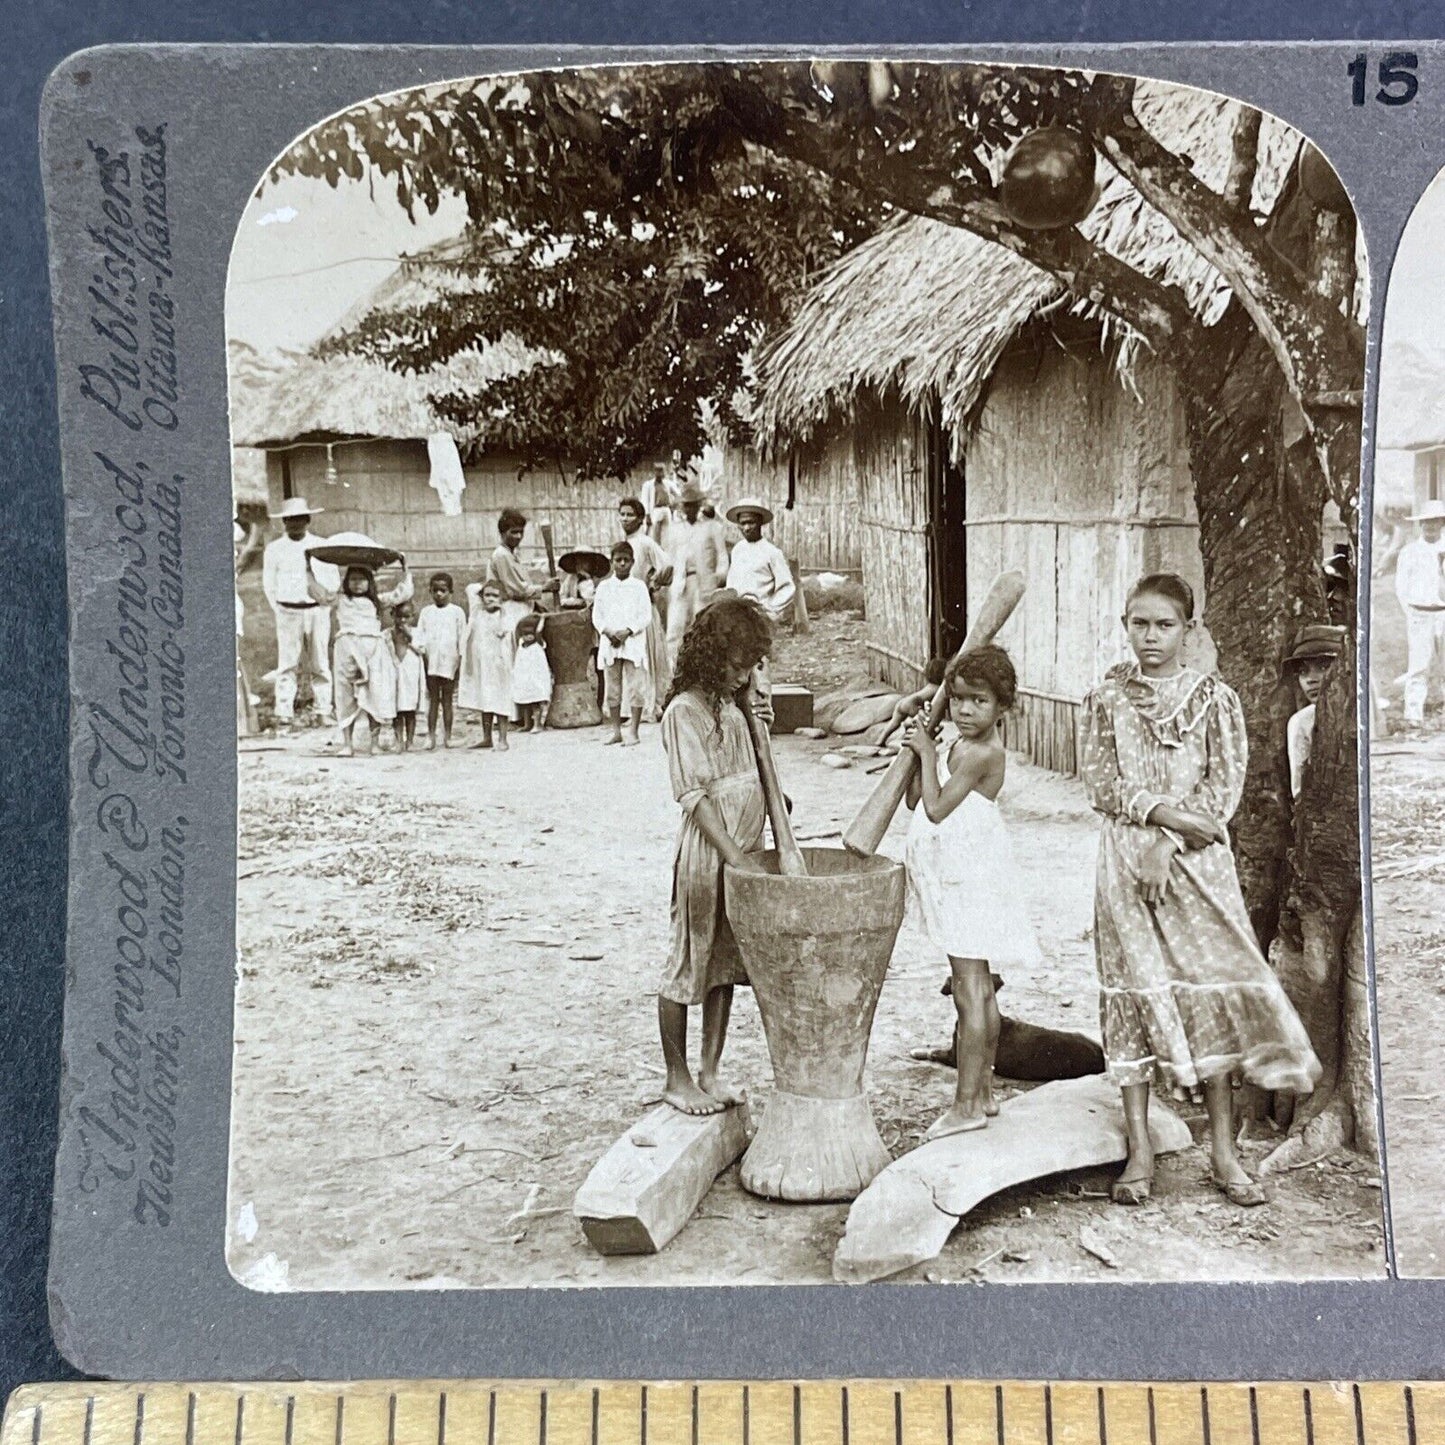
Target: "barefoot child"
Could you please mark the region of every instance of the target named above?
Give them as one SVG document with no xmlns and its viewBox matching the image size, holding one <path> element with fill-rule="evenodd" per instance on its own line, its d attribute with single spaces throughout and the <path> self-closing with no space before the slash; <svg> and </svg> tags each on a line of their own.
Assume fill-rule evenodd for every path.
<svg viewBox="0 0 1445 1445">
<path fill-rule="evenodd" d="M 1110 1076 L 1122 1089 L 1128 1144 L 1127 1162 L 1111 1193 L 1120 1204 L 1140 1204 L 1150 1197 L 1155 1166 L 1147 1118 L 1149 1087 L 1205 1094 L 1214 1183 L 1231 1202 L 1243 1206 L 1264 1204 L 1266 1195 L 1245 1171 L 1234 1147 L 1231 1085 L 1234 1074 L 1269 1091 L 1311 1092 L 1322 1071 L 1303 1026 L 1256 943 L 1237 877 L 1227 826 L 1241 799 L 1248 745 L 1239 698 L 1220 678 L 1185 666 L 1180 655 L 1194 623 L 1194 596 L 1187 582 L 1173 574 L 1154 574 L 1134 584 L 1123 619 L 1135 661 L 1115 666 L 1085 704 L 1081 743 L 1082 772 L 1094 809 L 1104 816 L 1096 884 L 1095 935 L 1103 1041 Z"/>
<path fill-rule="evenodd" d="M 598 666 L 605 678 L 605 703 L 612 730 L 605 743 L 634 746 L 638 743 L 641 718 L 647 703 L 647 633 L 652 620 L 652 598 L 645 582 L 631 575 L 635 555 L 630 541 L 618 541 L 611 549 L 612 575 L 598 583 L 592 609 L 592 622 L 598 637 Z M 622 712 L 628 713 L 628 731 L 624 739 L 621 726 Z"/>
<path fill-rule="evenodd" d="M 991 644 L 960 654 L 949 663 L 943 676 L 956 740 L 942 752 L 929 730 L 915 724 L 905 740 L 920 762 L 906 800 L 913 809 L 906 846 L 907 877 L 931 941 L 949 957 L 955 1006 L 957 1083 L 954 1103 L 926 1132 L 930 1139 L 983 1128 L 997 1111 L 992 1092 L 993 1067 L 1001 1028 L 992 973 L 995 968 L 1037 967 L 1041 960 L 1036 939 L 1022 906 L 1022 884 L 996 800 L 1005 780 L 1006 756 L 998 725 L 1016 699 L 1016 673 L 1004 649 Z"/>
<path fill-rule="evenodd" d="M 497 751 L 508 751 L 507 731 L 513 718 L 512 681 L 515 623 L 505 612 L 503 590 L 496 581 L 488 580 L 479 586 L 469 587 L 468 592 L 473 601 L 473 611 L 468 625 L 458 698 L 460 706 L 481 713 L 484 737 L 472 744 L 472 748 L 492 748 L 495 726 Z"/>
<path fill-rule="evenodd" d="M 398 601 L 393 610 L 389 640 L 395 665 L 396 689 L 394 735 L 398 751 L 409 751 L 414 743 L 417 713 L 426 701 L 425 661 L 414 643 L 414 610 L 410 602 Z"/>
<path fill-rule="evenodd" d="M 1344 650 L 1344 627 L 1311 624 L 1301 630 L 1284 665 L 1286 675 L 1292 674 L 1304 704 L 1289 720 L 1287 731 L 1287 749 L 1292 797 L 1298 798 L 1303 788 L 1304 775 L 1310 754 L 1316 715 L 1316 706 L 1327 672 Z"/>
<path fill-rule="evenodd" d="M 701 611 L 683 638 L 661 726 L 674 796 L 683 812 L 673 863 L 671 951 L 658 997 L 659 1024 L 666 1067 L 665 1100 L 683 1113 L 718 1113 L 738 1100 L 718 1080 L 718 1066 L 725 1040 L 734 986 L 747 980 L 723 903 L 723 866 L 754 867 L 748 856 L 761 848 L 765 818 L 764 798 L 747 724 L 736 698 L 751 682 L 771 643 L 771 626 L 765 612 L 753 601 L 727 597 Z M 701 1004 L 703 1031 L 700 1067 L 695 1081 L 687 1062 L 688 1008 Z"/>
<path fill-rule="evenodd" d="M 454 702 L 465 643 L 467 615 L 453 600 L 453 578 L 449 573 L 437 572 L 430 577 L 429 588 L 432 602 L 420 612 L 413 640 L 425 658 L 426 669 L 428 749 L 436 749 L 438 736 L 438 717 L 440 713 L 442 743 L 449 748 L 453 731 Z"/>
<path fill-rule="evenodd" d="M 515 634 L 516 647 L 512 676 L 512 697 L 520 718 L 521 730 L 536 734 L 544 730 L 553 687 L 553 680 L 542 638 L 544 619 L 542 615 L 533 613 L 523 617 L 517 623 Z"/>
<path fill-rule="evenodd" d="M 412 598 L 413 585 L 410 573 L 405 571 L 398 587 L 379 594 L 372 569 L 360 565 L 346 568 L 339 590 L 332 590 L 318 579 L 312 560 L 308 558 L 308 587 L 314 600 L 335 609 L 337 639 L 334 654 L 335 701 L 341 755 L 353 756 L 353 730 L 358 719 L 366 719 L 368 752 L 374 745 L 374 734 L 382 723 L 394 720 L 396 689 L 392 652 L 383 639 L 383 609 Z"/>
</svg>

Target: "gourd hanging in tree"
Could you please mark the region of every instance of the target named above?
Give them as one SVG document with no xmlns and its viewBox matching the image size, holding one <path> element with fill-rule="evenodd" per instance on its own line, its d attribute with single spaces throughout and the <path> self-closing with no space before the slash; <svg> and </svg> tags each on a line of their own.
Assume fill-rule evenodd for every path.
<svg viewBox="0 0 1445 1445">
<path fill-rule="evenodd" d="M 1088 214 L 1099 196 L 1094 148 L 1081 133 L 1064 127 L 1052 126 L 1029 131 L 1017 141 L 1004 161 L 998 199 L 1011 220 L 1020 227 L 1036 230 L 1058 229 L 1074 225 Z"/>
</svg>

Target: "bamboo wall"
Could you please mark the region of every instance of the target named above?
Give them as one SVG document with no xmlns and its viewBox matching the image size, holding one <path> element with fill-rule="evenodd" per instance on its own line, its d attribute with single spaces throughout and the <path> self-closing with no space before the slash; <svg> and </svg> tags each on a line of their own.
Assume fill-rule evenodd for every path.
<svg viewBox="0 0 1445 1445">
<path fill-rule="evenodd" d="M 863 418 L 855 432 L 854 461 L 859 481 L 859 525 L 862 577 L 866 599 L 866 639 L 871 673 L 902 691 L 918 687 L 931 652 L 932 629 L 929 560 L 929 513 L 923 430 L 917 418 L 891 406 L 877 415 Z"/>
<path fill-rule="evenodd" d="M 809 571 L 827 570 L 858 578 L 862 567 L 859 516 L 859 474 L 850 437 L 833 437 L 819 456 L 799 460 L 795 471 L 794 506 L 788 509 L 789 470 L 786 456 L 776 461 L 765 460 L 749 448 L 728 449 L 724 456 L 723 508 L 743 495 L 754 495 L 765 501 L 776 516 L 770 535 L 783 552 Z"/>
<path fill-rule="evenodd" d="M 1112 664 L 1128 656 L 1121 619 L 1128 590 L 1137 577 L 1153 571 L 1177 571 L 1190 582 L 1203 609 L 1203 574 L 1182 410 L 1168 366 L 1141 357 L 1134 376 L 1138 397 L 1120 384 L 1107 358 L 1096 352 L 1073 356 L 1057 348 L 1008 352 L 999 367 L 967 454 L 968 590 L 971 616 L 997 573 L 1017 567 L 1024 571 L 1028 588 L 1018 610 L 997 639 L 1009 651 L 1020 679 L 1020 706 L 1009 727 L 1010 743 L 1044 766 L 1067 772 L 1077 771 L 1077 727 L 1082 700 Z M 1214 667 L 1213 643 L 1201 627 L 1187 657 L 1196 667 Z"/>
<path fill-rule="evenodd" d="M 430 484 L 425 443 L 401 441 L 336 444 L 332 453 L 338 476 L 336 484 L 326 483 L 326 447 L 306 446 L 268 454 L 267 479 L 272 511 L 284 497 L 283 455 L 289 464 L 291 492 L 326 510 L 316 532 L 359 531 L 404 552 L 417 569 L 449 568 L 459 573 L 481 568 L 497 543 L 496 518 L 502 507 L 516 506 L 532 520 L 520 550 L 525 560 L 541 565 L 546 557 L 537 524 L 551 522 L 557 553 L 582 545 L 603 549 L 621 533 L 617 517 L 617 502 L 638 487 L 614 479 L 578 481 L 554 471 L 528 471 L 520 475 L 514 457 L 486 455 L 464 468 L 467 483 L 460 517 L 446 517 Z M 839 441 L 815 464 L 799 470 L 794 509 L 787 509 L 788 477 L 786 460 L 774 467 L 745 450 L 730 450 L 725 458 L 720 511 L 743 494 L 760 495 L 777 514 L 770 534 L 787 556 L 809 571 L 830 570 L 856 575 L 860 567 L 857 516 L 857 481 L 848 444 Z"/>
</svg>

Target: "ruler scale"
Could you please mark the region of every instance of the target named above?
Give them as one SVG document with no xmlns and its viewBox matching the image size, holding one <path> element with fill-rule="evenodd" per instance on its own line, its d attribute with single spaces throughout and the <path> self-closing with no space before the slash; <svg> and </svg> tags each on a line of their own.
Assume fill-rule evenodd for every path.
<svg viewBox="0 0 1445 1445">
<path fill-rule="evenodd" d="M 855 1380 L 844 1382 L 664 1382 L 412 1381 L 276 1384 L 74 1383 L 26 1386 L 13 1394 L 5 1413 L 0 1445 L 1445 1445 L 1445 1383 L 1126 1383 Z"/>
</svg>

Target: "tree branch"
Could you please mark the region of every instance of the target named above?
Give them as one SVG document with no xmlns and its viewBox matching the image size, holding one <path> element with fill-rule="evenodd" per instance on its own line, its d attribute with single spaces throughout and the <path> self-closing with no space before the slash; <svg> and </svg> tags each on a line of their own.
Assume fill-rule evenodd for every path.
<svg viewBox="0 0 1445 1445">
<path fill-rule="evenodd" d="M 1248 211 L 1258 167 L 1258 147 L 1263 113 L 1250 105 L 1243 105 L 1240 110 L 1232 138 L 1232 158 L 1223 193 L 1226 203 L 1238 210 Z"/>
</svg>

